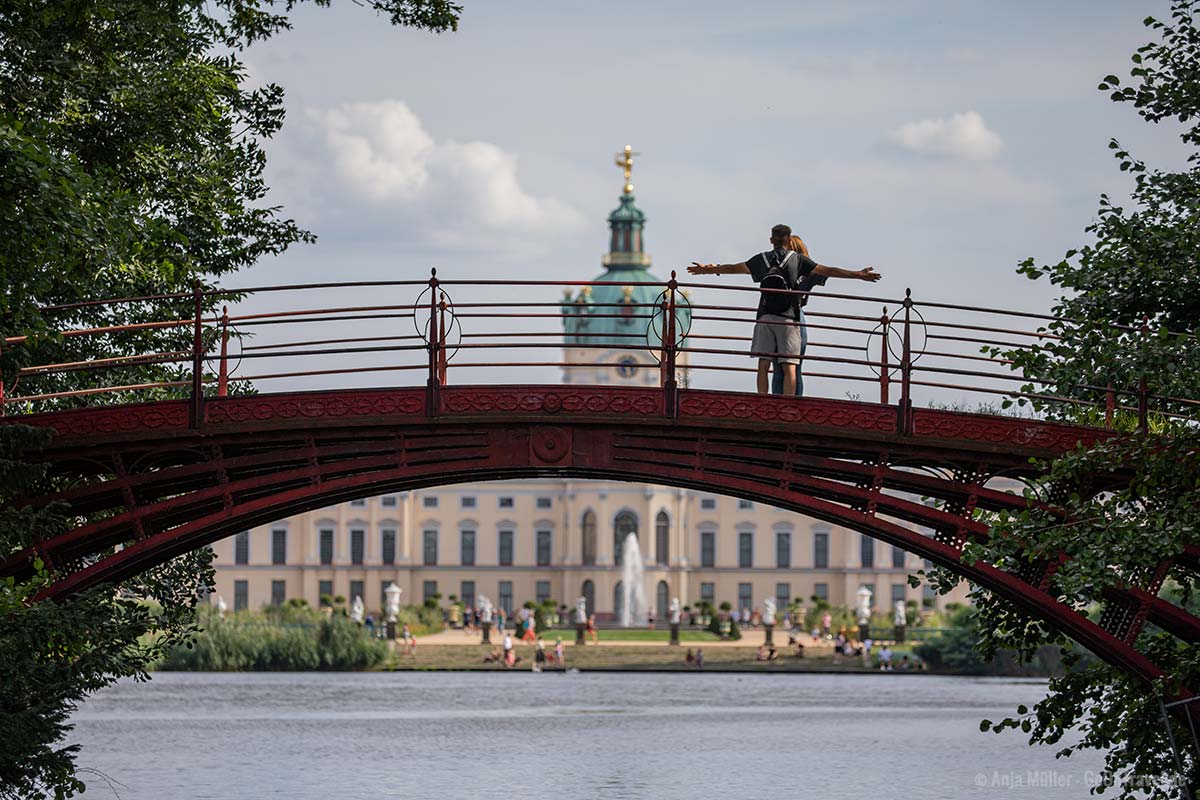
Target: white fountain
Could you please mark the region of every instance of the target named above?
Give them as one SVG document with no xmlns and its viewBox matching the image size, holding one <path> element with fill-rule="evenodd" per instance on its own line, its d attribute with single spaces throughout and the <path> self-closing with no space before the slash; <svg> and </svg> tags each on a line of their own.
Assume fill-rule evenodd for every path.
<svg viewBox="0 0 1200 800">
<path fill-rule="evenodd" d="M 636 534 L 630 533 L 625 538 L 622 548 L 622 579 L 623 605 L 621 623 L 624 627 L 647 625 L 647 606 L 644 582 L 644 567 Z"/>
</svg>

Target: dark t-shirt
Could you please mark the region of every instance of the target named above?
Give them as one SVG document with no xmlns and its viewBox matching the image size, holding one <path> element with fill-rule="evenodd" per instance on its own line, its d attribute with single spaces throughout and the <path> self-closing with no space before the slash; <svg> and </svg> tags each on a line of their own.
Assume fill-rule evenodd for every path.
<svg viewBox="0 0 1200 800">
<path fill-rule="evenodd" d="M 777 249 L 773 251 L 757 254 L 745 262 L 754 281 L 759 284 L 767 274 L 770 268 L 779 264 L 788 251 Z M 816 262 L 800 253 L 793 251 L 794 255 L 786 263 L 789 285 L 798 289 L 803 288 L 801 282 L 810 278 L 813 269 L 817 266 Z M 793 301 L 790 317 L 799 318 L 799 295 Z M 764 316 L 763 304 L 764 300 L 761 296 L 756 317 Z M 823 283 L 822 276 L 814 276 L 814 282 L 808 285 L 815 285 L 815 279 Z"/>
</svg>

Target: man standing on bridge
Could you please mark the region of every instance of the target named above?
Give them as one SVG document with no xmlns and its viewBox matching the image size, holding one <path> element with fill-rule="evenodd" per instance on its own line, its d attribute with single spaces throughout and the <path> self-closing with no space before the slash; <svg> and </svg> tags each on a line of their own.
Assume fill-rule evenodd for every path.
<svg viewBox="0 0 1200 800">
<path fill-rule="evenodd" d="M 769 371 L 772 360 L 776 357 L 784 372 L 783 394 L 789 396 L 795 393 L 797 370 L 802 354 L 801 326 L 802 322 L 799 295 L 784 295 L 777 292 L 764 291 L 760 294 L 751 350 L 758 358 L 757 390 L 761 395 L 769 392 Z M 689 274 L 748 274 L 765 289 L 796 290 L 803 278 L 810 275 L 825 277 L 856 279 L 872 282 L 878 281 L 881 276 L 870 267 L 859 270 L 848 270 L 819 264 L 801 253 L 786 249 L 792 232 L 788 225 L 774 225 L 769 239 L 773 250 L 756 255 L 744 262 L 729 264 L 701 264 L 695 261 L 688 269 Z"/>
</svg>

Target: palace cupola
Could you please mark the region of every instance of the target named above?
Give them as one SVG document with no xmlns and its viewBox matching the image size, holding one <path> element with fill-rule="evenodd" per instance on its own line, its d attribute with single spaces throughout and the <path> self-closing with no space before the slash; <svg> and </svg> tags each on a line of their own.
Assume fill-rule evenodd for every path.
<svg viewBox="0 0 1200 800">
<path fill-rule="evenodd" d="M 566 291 L 563 302 L 566 360 L 564 383 L 597 384 L 658 385 L 657 353 L 661 345 L 662 321 L 653 317 L 663 291 L 662 279 L 650 272 L 651 260 L 644 246 L 645 213 L 636 205 L 630 178 L 635 154 L 629 145 L 616 155 L 616 164 L 623 169 L 624 183 L 618 207 L 608 215 L 609 251 L 601 260 L 605 271 L 591 280 L 594 285 Z M 677 297 L 677 330 L 686 331 L 692 317 L 681 292 Z M 676 363 L 686 366 L 686 353 L 682 353 Z"/>
</svg>

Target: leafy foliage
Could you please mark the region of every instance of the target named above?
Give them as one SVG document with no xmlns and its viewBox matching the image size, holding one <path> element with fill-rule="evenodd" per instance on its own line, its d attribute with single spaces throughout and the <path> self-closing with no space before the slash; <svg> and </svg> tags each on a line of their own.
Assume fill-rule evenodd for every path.
<svg viewBox="0 0 1200 800">
<path fill-rule="evenodd" d="M 284 119 L 283 90 L 275 84 L 249 89 L 239 52 L 288 28 L 288 15 L 302 0 L 183 0 L 167 3 L 138 0 L 8 0 L 0 5 L 0 337 L 0 376 L 9 392 L 19 382 L 22 396 L 125 384 L 154 386 L 126 395 L 146 400 L 179 395 L 187 367 L 177 356 L 190 350 L 193 281 L 210 288 L 222 277 L 313 236 L 266 201 L 264 141 L 278 131 Z M 197 598 L 212 585 L 211 552 L 201 549 L 113 587 L 99 587 L 61 604 L 33 601 L 40 589 L 83 564 L 37 564 L 33 579 L 0 583 L 0 797 L 71 796 L 84 788 L 75 771 L 76 747 L 61 745 L 73 706 L 88 693 L 126 675 L 144 680 L 148 666 L 193 634 Z M 20 500 L 51 487 L 54 479 L 22 459 L 44 443 L 44 433 L 10 424 L 0 426 L 0 559 L 80 522 L 63 518 L 63 509 L 23 507 Z M 437 32 L 455 29 L 460 8 L 448 0 L 360 0 L 393 23 Z M 151 361 L 116 365 L 100 376 L 84 372 L 20 373 L 22 367 L 147 353 L 165 354 Z M 123 326 L 156 320 L 179 320 L 179 327 L 113 331 L 89 337 L 64 337 L 67 328 Z M 112 296 L 147 298 L 117 305 L 88 304 Z M 327 645 L 339 648 L 343 632 L 330 627 Z M 201 313 L 210 315 L 218 301 L 204 300 Z M 88 395 L 57 403 L 97 402 Z"/>
<path fill-rule="evenodd" d="M 0 371 L 10 388 L 21 366 L 79 361 L 92 356 L 188 351 L 191 339 L 190 326 L 65 339 L 56 332 L 73 327 L 97 327 L 193 317 L 192 283 L 198 280 L 208 289 L 221 277 L 314 237 L 266 201 L 264 141 L 278 131 L 284 120 L 283 89 L 275 84 L 246 89 L 246 70 L 237 53 L 290 27 L 287 15 L 300 1 L 227 0 L 148 3 L 141 0 L 12 0 L 0 6 L 0 275 L 0 331 L 31 337 L 20 346 L 2 348 Z M 459 7 L 447 0 L 381 0 L 367 4 L 395 23 L 439 31 L 455 29 Z M 116 366 L 104 375 L 108 385 L 180 381 L 186 364 Z M 75 373 L 23 376 L 25 394 L 83 388 L 87 383 Z M 157 299 L 114 306 L 73 304 L 112 297 L 152 297 Z M 169 385 L 149 394 L 151 400 L 178 390 Z M 212 297 L 202 304 L 211 313 L 220 303 Z"/>
<path fill-rule="evenodd" d="M 211 608 L 202 609 L 199 622 L 200 627 L 194 641 L 176 645 L 167 652 L 158 669 L 218 671 L 266 670 L 367 669 L 381 664 L 387 658 L 388 648 L 386 642 L 368 637 L 366 629 L 353 622 L 343 613 L 328 614 L 299 605 L 288 605 L 272 614 L 240 612 L 222 619 Z"/>
<path fill-rule="evenodd" d="M 58 745 L 70 728 L 68 716 L 77 701 L 119 677 L 147 678 L 146 669 L 161 657 L 166 647 L 186 641 L 193 629 L 192 621 L 200 592 L 212 583 L 211 551 L 201 549 L 125 582 L 118 593 L 107 587 L 96 588 L 64 604 L 31 601 L 36 593 L 51 581 L 50 571 L 39 561 L 34 578 L 21 582 L 9 577 L 0 583 L 0 724 L 0 797 L 25 797 L 54 792 L 68 796 L 84 788 L 75 773 L 76 746 Z M 44 431 L 12 425 L 0 427 L 0 540 L 9 552 L 35 535 L 49 535 L 65 529 L 67 522 L 56 508 L 34 510 L 13 505 L 14 498 L 42 484 L 44 473 L 19 459 L 22 452 L 46 438 Z"/>
<path fill-rule="evenodd" d="M 1063 395 L 1102 400 L 1110 385 L 1118 394 L 1118 428 L 1130 429 L 1132 394 L 1142 381 L 1158 396 L 1149 435 L 1130 435 L 1058 458 L 1028 490 L 1029 499 L 1051 500 L 1063 513 L 1060 517 L 1035 508 L 995 516 L 989 541 L 969 544 L 962 557 L 969 562 L 982 560 L 1012 571 L 1036 562 L 1057 563 L 1052 590 L 1067 605 L 1096 614 L 1104 604 L 1106 588 L 1155 586 L 1156 569 L 1196 542 L 1200 521 L 1200 397 L 1200 269 L 1200 31 L 1195 24 L 1196 0 L 1174 0 L 1168 23 L 1150 17 L 1144 22 L 1159 38 L 1135 51 L 1128 87 L 1112 74 L 1099 84 L 1116 102 L 1130 103 L 1147 122 L 1174 121 L 1182 125 L 1181 140 L 1192 149 L 1183 171 L 1150 168 L 1114 140 L 1110 145 L 1121 171 L 1132 175 L 1134 187 L 1128 207 L 1102 195 L 1096 220 L 1087 230 L 1094 240 L 1047 267 L 1024 261 L 1019 270 L 1032 279 L 1046 279 L 1064 291 L 1053 311 L 1063 320 L 1048 325 L 1055 337 L 1033 348 L 1006 353 L 1035 387 L 1046 386 Z M 1166 725 L 1172 726 L 1176 742 L 1191 742 L 1185 721 L 1175 716 L 1166 724 L 1159 699 L 1173 699 L 1181 686 L 1200 687 L 1200 649 L 1150 625 L 1140 633 L 1134 646 L 1166 671 L 1165 677 L 1151 688 L 1106 663 L 1078 664 L 1080 653 L 1054 631 L 983 592 L 974 593 L 980 621 L 978 653 L 987 660 L 1003 649 L 1012 649 L 1028 662 L 1043 645 L 1066 645 L 1068 673 L 1051 681 L 1047 698 L 1007 720 L 983 723 L 984 730 L 1020 729 L 1032 742 L 1058 745 L 1079 735 L 1078 743 L 1059 750 L 1063 757 L 1082 747 L 1105 750 L 1110 783 L 1094 791 L 1113 789 L 1122 797 L 1184 798 L 1200 780 L 1200 755 L 1186 747 L 1176 761 Z M 1198 576 L 1187 570 L 1172 569 L 1165 590 L 1177 603 L 1192 603 Z M 1087 424 L 1096 420 L 1069 407 L 1041 407 L 1039 411 Z"/>
</svg>

